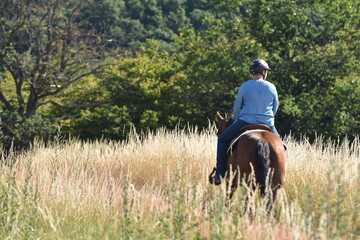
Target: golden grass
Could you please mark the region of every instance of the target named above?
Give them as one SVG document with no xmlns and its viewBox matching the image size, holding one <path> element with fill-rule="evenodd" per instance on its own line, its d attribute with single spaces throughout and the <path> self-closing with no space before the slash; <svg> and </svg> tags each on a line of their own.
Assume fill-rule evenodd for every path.
<svg viewBox="0 0 360 240">
<path fill-rule="evenodd" d="M 38 238 L 53 239 L 142 239 L 205 239 L 225 237 L 232 239 L 337 239 L 359 239 L 360 229 L 359 211 L 360 203 L 360 182 L 359 173 L 360 145 L 358 140 L 340 145 L 325 141 L 319 138 L 312 145 L 306 140 L 296 141 L 290 137 L 284 139 L 288 147 L 288 169 L 286 183 L 280 194 L 275 215 L 267 216 L 259 204 L 255 219 L 250 219 L 244 212 L 244 189 L 238 190 L 230 210 L 224 207 L 224 187 L 215 187 L 207 184 L 207 177 L 215 164 L 216 138 L 213 127 L 208 130 L 200 133 L 195 129 L 168 131 L 161 129 L 153 133 L 133 134 L 126 142 L 106 141 L 83 142 L 75 139 L 67 141 L 58 141 L 50 144 L 36 143 L 30 151 L 14 156 L 3 158 L 0 175 L 3 186 L 3 193 L 7 189 L 15 189 L 14 194 L 5 196 L 18 196 L 18 205 L 9 201 L 6 204 L 17 206 L 18 212 L 14 220 L 9 220 L 12 215 L 7 210 L 5 220 L 0 220 L 4 225 L 1 237 L 18 238 L 22 239 L 25 233 Z M 33 202 L 27 202 L 30 210 L 20 208 L 25 196 L 34 198 Z M 33 211 L 36 221 L 27 219 L 26 211 Z M 32 228 L 24 230 L 22 219 Z"/>
</svg>

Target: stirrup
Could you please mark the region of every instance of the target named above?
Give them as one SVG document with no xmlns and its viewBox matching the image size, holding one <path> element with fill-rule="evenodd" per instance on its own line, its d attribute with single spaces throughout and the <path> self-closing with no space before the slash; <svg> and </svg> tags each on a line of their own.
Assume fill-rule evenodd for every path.
<svg viewBox="0 0 360 240">
<path fill-rule="evenodd" d="M 214 167 L 208 178 L 210 183 L 212 183 L 215 176 L 214 175 L 215 171 L 216 173 L 216 168 Z"/>
</svg>

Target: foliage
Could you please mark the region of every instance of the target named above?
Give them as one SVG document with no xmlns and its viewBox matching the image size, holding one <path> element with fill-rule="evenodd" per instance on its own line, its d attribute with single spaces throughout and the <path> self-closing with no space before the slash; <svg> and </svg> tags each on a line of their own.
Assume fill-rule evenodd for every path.
<svg viewBox="0 0 360 240">
<path fill-rule="evenodd" d="M 354 105 L 355 110 L 357 103 L 353 99 L 333 98 L 334 89 L 344 84 L 351 85 L 359 80 L 360 65 L 355 64 L 358 57 L 358 51 L 354 51 L 360 41 L 358 23 L 360 18 L 357 1 L 314 1 L 308 2 L 283 0 L 270 2 L 254 1 L 242 1 L 244 12 L 243 18 L 251 35 L 260 43 L 269 54 L 269 60 L 273 70 L 269 76 L 270 81 L 274 82 L 279 91 L 281 103 L 292 105 L 280 107 L 277 122 L 281 133 L 291 132 L 297 136 L 304 134 L 314 137 L 316 133 L 331 137 L 350 135 L 355 138 L 359 131 L 344 131 L 343 125 L 356 125 L 356 121 L 350 119 L 359 118 L 356 113 L 349 119 L 338 117 L 337 108 L 333 108 L 334 104 L 347 104 Z M 353 90 L 358 96 L 358 90 L 355 86 Z"/>
<path fill-rule="evenodd" d="M 272 68 L 267 79 L 276 85 L 280 99 L 280 106 L 276 119 L 277 128 L 282 135 L 291 133 L 298 138 L 305 134 L 313 139 L 318 135 L 335 138 L 347 136 L 353 140 L 359 133 L 359 77 L 360 9 L 359 2 L 354 0 L 297 1 L 285 0 L 267 2 L 255 0 L 193 1 L 177 0 L 85 1 L 80 6 L 71 1 L 64 4 L 59 0 L 49 1 L 46 8 L 37 7 L 38 1 L 30 1 L 28 7 L 23 0 L 17 0 L 19 5 L 12 1 L 2 1 L 0 56 L 2 60 L 1 71 L 0 107 L 4 111 L 3 119 L 11 119 L 15 113 L 22 119 L 36 115 L 47 122 L 55 122 L 62 126 L 62 131 L 85 139 L 104 138 L 116 139 L 125 137 L 133 125 L 139 130 L 153 129 L 163 126 L 170 128 L 190 124 L 204 128 L 214 119 L 216 110 L 230 113 L 239 85 L 250 78 L 248 70 L 249 62 L 255 58 L 265 58 Z M 72 41 L 68 41 L 65 34 L 74 29 Z M 46 15 L 46 10 L 53 9 L 52 14 Z M 103 56 L 112 54 L 112 58 Z"/>
<path fill-rule="evenodd" d="M 181 97 L 183 103 L 192 114 L 185 119 L 199 126 L 207 126 L 206 118 L 213 120 L 215 112 L 219 110 L 228 112 L 231 108 L 239 86 L 243 82 L 249 79 L 248 65 L 253 56 L 263 56 L 261 52 L 261 46 L 249 36 L 245 32 L 240 23 L 240 19 L 236 17 L 231 20 L 232 26 L 237 32 L 222 28 L 230 23 L 224 18 L 217 19 L 213 18 L 208 20 L 208 24 L 212 28 L 200 33 L 191 29 L 182 33 L 178 40 L 182 50 L 182 62 L 185 76 L 179 84 Z"/>
<path fill-rule="evenodd" d="M 267 78 L 276 85 L 280 96 L 280 107 L 276 120 L 278 128 L 282 134 L 291 132 L 298 137 L 305 133 L 313 137 L 317 134 L 323 134 L 328 137 L 344 136 L 348 134 L 353 138 L 357 136 L 359 132 L 350 130 L 345 133 L 342 126 L 348 124 L 357 126 L 358 122 L 350 119 L 359 119 L 359 113 L 355 113 L 348 119 L 343 117 L 339 118 L 331 107 L 337 100 L 333 97 L 334 89 L 346 83 L 353 84 L 359 80 L 360 65 L 356 63 L 358 56 L 357 45 L 360 41 L 358 24 L 359 16 L 358 4 L 354 1 L 346 1 L 346 5 L 339 1 L 314 1 L 307 3 L 300 1 L 239 1 L 233 0 L 229 1 L 214 2 L 218 18 L 210 19 L 209 30 L 193 33 L 203 40 L 197 49 L 205 54 L 214 50 L 213 54 L 214 58 L 209 55 L 202 57 L 194 55 L 190 58 L 193 62 L 189 65 L 193 71 L 189 76 L 195 76 L 197 80 L 208 80 L 213 77 L 218 78 L 213 81 L 224 86 L 231 86 L 236 80 L 238 84 L 248 79 L 245 74 L 250 60 L 256 58 L 264 58 L 269 62 L 272 69 Z M 220 88 L 216 86 L 217 93 L 212 94 L 208 89 L 204 88 L 206 92 L 212 95 L 218 94 L 222 96 L 221 100 L 227 104 L 222 107 L 230 112 L 232 103 L 235 96 L 234 90 Z M 223 72 L 216 74 L 217 66 L 221 64 L 228 71 L 238 66 L 244 73 L 240 75 L 233 73 L 227 74 Z M 208 76 L 202 76 L 203 69 L 196 69 L 197 65 L 204 65 L 204 62 L 210 62 L 212 73 Z M 357 109 L 356 99 L 349 98 L 340 104 L 350 105 Z M 209 106 L 213 102 L 221 103 L 218 99 L 206 99 L 205 106 Z M 222 49 L 227 49 L 225 61 L 220 60 L 222 53 Z M 191 44 L 187 42 L 185 49 L 192 53 Z M 358 96 L 358 91 L 356 87 L 351 90 Z M 349 19 L 341 17 L 344 15 L 349 16 Z M 196 42 L 194 37 L 189 41 Z M 223 82 L 219 79 L 228 79 Z"/>
<path fill-rule="evenodd" d="M 132 123 L 141 129 L 153 129 L 160 126 L 174 127 L 179 119 L 183 110 L 177 94 L 179 86 L 176 82 L 178 78 L 180 65 L 177 61 L 177 54 L 170 55 L 166 52 L 159 52 L 158 48 L 160 47 L 159 43 L 155 41 L 147 41 L 149 47 L 144 48 L 133 57 L 126 57 L 115 60 L 115 65 L 105 78 L 108 79 L 107 90 L 115 96 L 114 103 L 121 108 L 125 105 Z"/>
<path fill-rule="evenodd" d="M 63 128 L 62 129 L 63 132 L 67 132 L 74 136 L 78 136 L 84 139 L 98 139 L 102 138 L 113 139 L 124 139 L 129 131 L 132 125 L 131 118 L 128 110 L 126 106 L 121 107 L 105 105 L 101 107 L 96 107 L 92 109 L 80 109 L 79 117 L 72 120 L 64 120 L 62 124 Z"/>
<path fill-rule="evenodd" d="M 0 134 L 0 144 L 7 153 L 10 150 L 21 150 L 28 147 L 35 138 L 39 138 L 43 140 L 48 140 L 55 135 L 58 129 L 57 125 L 47 119 L 42 117 L 39 115 L 35 115 L 31 117 L 26 118 L 22 116 L 15 112 L 1 112 L 0 117 L 1 121 L 0 122 L 1 129 Z"/>
<path fill-rule="evenodd" d="M 70 100 L 77 103 L 81 104 L 84 99 L 100 102 L 106 99 L 112 99 L 113 105 L 108 104 L 101 106 L 90 106 L 80 109 L 65 109 L 57 107 L 50 107 L 47 112 L 48 116 L 56 117 L 67 116 L 72 118 L 60 119 L 59 123 L 63 126 L 63 132 L 86 139 L 91 138 L 101 138 L 122 139 L 128 135 L 130 129 L 134 126 L 140 129 L 152 129 L 162 126 L 175 127 L 181 116 L 181 111 L 179 107 L 179 101 L 176 91 L 176 77 L 179 64 L 175 61 L 176 55 L 171 56 L 166 52 L 162 53 L 158 51 L 159 43 L 155 41 L 147 41 L 148 47 L 143 49 L 134 56 L 131 53 L 122 55 L 118 58 L 114 59 L 108 59 L 110 64 L 104 73 L 94 75 L 76 83 L 70 88 L 63 92 L 63 95 L 57 96 L 56 101 L 66 102 Z"/>
<path fill-rule="evenodd" d="M 92 0 L 90 4 L 83 7 L 79 19 L 86 19 L 89 23 L 87 29 L 93 29 L 99 33 L 105 33 L 110 41 L 108 47 L 113 48 L 123 48 L 139 50 L 141 46 L 143 46 L 147 39 L 156 39 L 161 43 L 160 48 L 170 50 L 174 48 L 174 40 L 180 29 L 188 27 L 193 24 L 199 29 L 203 26 L 201 17 L 207 15 L 210 7 L 206 5 L 206 1 L 196 1 L 196 3 L 184 0 L 150 0 L 152 1 L 136 0 L 121 1 L 113 0 Z"/>
<path fill-rule="evenodd" d="M 4 111 L 1 123 L 6 130 L 4 140 L 8 146 L 13 138 L 16 144 L 20 144 L 20 148 L 27 146 L 33 139 L 33 130 L 26 131 L 29 125 L 34 126 L 33 122 L 41 117 L 36 115 L 38 108 L 46 104 L 53 104 L 66 107 L 60 103 L 54 101 L 50 98 L 60 93 L 71 85 L 80 80 L 85 76 L 98 72 L 105 64 L 102 60 L 103 54 L 100 47 L 102 43 L 88 31 L 81 31 L 81 27 L 85 22 L 75 24 L 74 20 L 78 14 L 82 2 L 77 3 L 61 0 L 54 0 L 45 2 L 17 0 L 15 1 L 2 1 L 0 5 L 1 9 L 0 18 L 1 23 L 0 40 L 0 61 L 2 73 L 11 75 L 1 79 L 0 100 L 1 107 Z M 10 129 L 14 124 L 19 122 L 25 124 L 24 131 L 17 129 Z M 39 131 L 37 136 L 44 136 L 43 131 Z M 7 90 L 11 83 L 11 92 Z"/>
</svg>

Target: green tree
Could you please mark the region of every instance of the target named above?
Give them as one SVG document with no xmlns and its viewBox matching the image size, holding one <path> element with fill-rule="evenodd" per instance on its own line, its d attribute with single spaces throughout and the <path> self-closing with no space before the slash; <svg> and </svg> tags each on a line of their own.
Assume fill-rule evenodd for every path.
<svg viewBox="0 0 360 240">
<path fill-rule="evenodd" d="M 156 127 L 163 126 L 174 127 L 179 119 L 181 112 L 180 103 L 178 99 L 178 86 L 176 82 L 178 78 L 177 74 L 181 65 L 177 60 L 177 55 L 159 51 L 160 44 L 158 41 L 150 40 L 147 48 L 143 48 L 141 52 L 138 52 L 136 56 L 124 58 L 118 60 L 118 67 L 107 78 L 113 83 L 108 86 L 122 86 L 126 87 L 126 91 L 132 94 L 120 94 L 125 90 L 117 88 L 109 91 L 118 96 L 114 102 L 119 107 L 126 106 L 131 117 L 131 122 L 137 127 L 144 129 L 148 128 L 152 129 Z M 122 92 L 115 92 L 120 90 Z"/>
<path fill-rule="evenodd" d="M 89 82 L 93 83 L 88 90 L 84 89 L 77 89 L 83 87 L 82 83 L 74 85 L 65 92 L 65 96 L 73 96 L 73 100 L 81 101 L 84 96 L 89 96 L 95 88 L 99 92 L 93 97 L 99 101 L 104 98 L 113 100 L 114 105 L 109 105 L 95 106 L 84 109 L 60 109 L 52 107 L 51 114 L 56 115 L 58 111 L 62 111 L 60 115 L 66 115 L 74 117 L 61 120 L 62 130 L 71 134 L 85 139 L 102 137 L 114 139 L 123 139 L 134 125 L 137 130 L 153 129 L 162 126 L 175 127 L 181 116 L 182 110 L 179 108 L 178 89 L 176 82 L 178 78 L 178 72 L 180 65 L 176 58 L 176 54 L 170 55 L 168 52 L 159 52 L 160 42 L 153 40 L 149 40 L 146 48 L 144 47 L 135 55 L 131 52 L 125 54 L 113 59 L 108 60 L 111 64 L 104 73 L 95 75 Z"/>
<path fill-rule="evenodd" d="M 20 125 L 31 125 L 36 122 L 46 123 L 48 121 L 37 121 L 40 117 L 35 117 L 39 108 L 47 104 L 54 104 L 64 107 L 80 107 L 84 105 L 73 104 L 66 106 L 51 99 L 73 84 L 87 76 L 98 72 L 106 63 L 102 61 L 104 55 L 101 50 L 102 42 L 97 42 L 98 38 L 89 31 L 84 32 L 82 26 L 86 23 L 82 22 L 74 23 L 81 7 L 82 1 L 53 0 L 44 2 L 19 0 L 13 1 L 4 0 L 0 4 L 0 20 L 1 24 L 0 37 L 0 61 L 2 69 L 2 74 L 9 74 L 1 79 L 0 103 L 3 110 L 1 124 L 11 138 L 22 139 L 27 144 L 30 139 L 20 136 L 27 131 L 20 132 L 12 131 Z M 85 105 L 101 104 L 92 102 Z M 19 142 L 20 148 L 25 145 Z M 13 85 L 8 88 L 9 84 Z"/>
<path fill-rule="evenodd" d="M 237 13 L 244 29 L 249 34 L 249 38 L 257 43 L 256 47 L 261 46 L 262 54 L 271 65 L 272 70 L 268 79 L 276 84 L 279 92 L 281 105 L 276 119 L 279 130 L 283 134 L 291 132 L 297 136 L 304 134 L 313 136 L 317 133 L 330 137 L 336 137 L 340 135 L 349 134 L 356 137 L 354 130 L 345 131 L 341 130 L 342 126 L 346 125 L 345 118 L 340 116 L 330 106 L 335 104 L 336 99 L 332 96 L 343 86 L 353 85 L 349 83 L 358 81 L 360 66 L 356 64 L 359 53 L 358 49 L 359 43 L 359 2 L 354 0 L 338 1 L 292 1 L 288 0 L 272 1 L 246 0 L 247 1 L 229 0 L 225 1 L 214 1 L 213 5 L 217 12 L 217 15 L 226 20 L 221 27 L 228 37 L 237 32 L 236 24 L 234 24 L 233 15 Z M 345 101 L 341 104 L 357 107 L 354 98 L 339 98 Z M 357 113 L 349 119 L 359 118 Z M 358 95 L 358 90 L 354 88 L 354 93 Z M 260 55 L 254 54 L 252 58 L 256 58 Z"/>
<path fill-rule="evenodd" d="M 113 49 L 116 48 L 139 50 L 141 46 L 145 44 L 147 39 L 155 39 L 161 42 L 160 49 L 165 49 L 169 50 L 174 48 L 175 38 L 182 28 L 186 28 L 192 25 L 199 29 L 205 26 L 201 23 L 205 17 L 210 15 L 210 8 L 205 1 L 165 0 L 131 0 L 127 1 L 107 0 L 93 0 L 83 7 L 77 19 L 89 22 L 85 29 L 92 29 L 99 33 L 106 34 L 108 39 L 112 39 L 106 46 Z"/>
<path fill-rule="evenodd" d="M 117 98 L 116 102 L 119 112 L 124 111 L 128 121 L 140 128 L 152 128 L 164 125 L 170 127 L 180 122 L 206 127 L 208 123 L 207 119 L 213 119 L 215 111 L 220 110 L 230 113 L 239 85 L 250 77 L 248 71 L 248 63 L 255 58 L 265 58 L 270 64 L 272 69 L 268 79 L 276 84 L 280 97 L 280 108 L 276 119 L 278 128 L 283 135 L 291 132 L 296 136 L 321 134 L 330 137 L 358 134 L 358 112 L 349 109 L 357 109 L 356 97 L 341 97 L 341 92 L 350 96 L 358 96 L 357 84 L 359 69 L 357 62 L 359 55 L 358 47 L 359 39 L 359 3 L 353 0 L 341 1 L 313 1 L 309 2 L 285 0 L 277 1 L 240 0 L 210 1 L 208 6 L 204 2 L 160 1 L 150 1 L 146 6 L 139 1 L 134 0 L 126 3 L 125 17 L 122 22 L 141 30 L 135 33 L 130 29 L 124 31 L 133 34 L 142 34 L 133 38 L 142 42 L 148 36 L 162 40 L 166 39 L 157 31 L 168 32 L 167 28 L 174 32 L 176 23 L 170 27 L 164 21 L 171 12 L 183 13 L 182 4 L 185 4 L 185 13 L 196 27 L 183 29 L 175 40 L 177 48 L 171 48 L 171 54 L 157 51 L 165 49 L 158 45 L 155 49 L 150 41 L 142 52 L 133 52 L 117 62 L 118 70 L 111 69 L 111 74 L 105 76 L 124 88 L 109 87 L 108 92 L 112 94 L 125 91 L 131 94 Z M 99 110 L 106 120 L 106 111 Z M 336 111 L 330 106 L 337 106 Z M 172 41 L 171 37 L 165 41 Z"/>
<path fill-rule="evenodd" d="M 207 19 L 205 24 L 209 26 L 207 30 L 199 31 L 192 29 L 184 30 L 178 39 L 179 44 L 181 47 L 184 78 L 179 83 L 181 100 L 186 110 L 183 119 L 199 126 L 207 126 L 209 120 L 214 120 L 216 111 L 230 112 L 239 86 L 251 77 L 247 66 L 254 56 L 261 57 L 266 57 L 266 53 L 262 48 L 246 31 L 240 17 L 236 13 L 232 14 L 225 12 L 222 16 L 218 10 L 218 17 L 211 17 Z"/>
</svg>

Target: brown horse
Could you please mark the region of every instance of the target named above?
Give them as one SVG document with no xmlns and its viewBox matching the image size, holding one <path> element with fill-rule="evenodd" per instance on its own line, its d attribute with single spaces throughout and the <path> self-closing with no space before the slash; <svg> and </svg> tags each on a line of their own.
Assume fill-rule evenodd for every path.
<svg viewBox="0 0 360 240">
<path fill-rule="evenodd" d="M 281 140 L 276 134 L 272 133 L 269 127 L 265 125 L 258 124 L 254 125 L 248 125 L 241 129 L 238 140 L 236 142 L 232 147 L 228 156 L 226 180 L 228 192 L 228 199 L 231 199 L 240 182 L 244 179 L 247 184 L 251 184 L 251 180 L 250 175 L 255 174 L 256 185 L 260 188 L 261 196 L 265 196 L 266 189 L 271 189 L 270 197 L 268 204 L 268 210 L 270 210 L 277 197 L 277 191 L 281 188 L 285 181 L 286 163 L 286 157 L 284 145 Z M 231 118 L 224 118 L 217 112 L 217 119 L 219 123 L 218 132 L 219 136 L 232 122 Z M 268 182 L 271 186 L 265 186 Z M 251 188 L 256 188 L 253 184 Z"/>
</svg>

